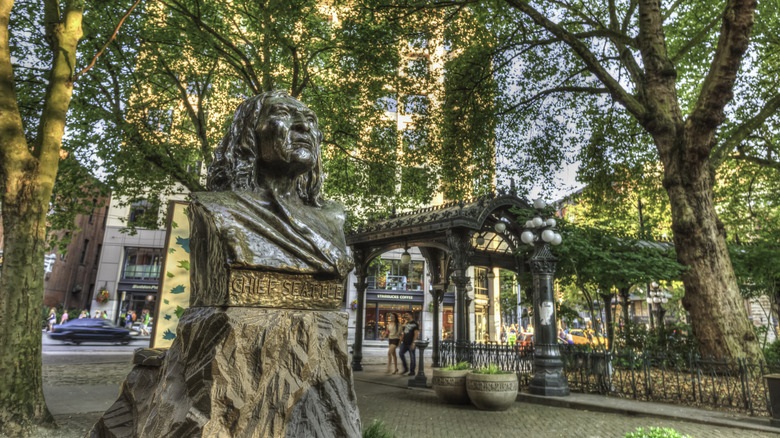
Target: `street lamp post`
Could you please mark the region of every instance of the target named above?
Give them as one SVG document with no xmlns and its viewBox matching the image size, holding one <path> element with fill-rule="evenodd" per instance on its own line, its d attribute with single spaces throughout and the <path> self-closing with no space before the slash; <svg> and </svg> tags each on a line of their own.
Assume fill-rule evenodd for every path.
<svg viewBox="0 0 780 438">
<path fill-rule="evenodd" d="M 656 327 L 663 327 L 664 325 L 661 305 L 667 303 L 668 299 L 665 292 L 660 289 L 658 282 L 652 282 L 648 291 L 647 296 L 648 309 L 651 313 L 655 312 L 655 317 Z"/>
<path fill-rule="evenodd" d="M 529 385 L 529 392 L 536 395 L 553 396 L 569 396 L 568 382 L 563 372 L 563 365 L 557 339 L 555 301 L 553 283 L 557 258 L 550 251 L 550 245 L 559 245 L 562 240 L 561 235 L 556 232 L 556 222 L 554 218 L 542 219 L 542 211 L 547 205 L 540 198 L 534 201 L 536 213 L 532 219 L 527 221 L 521 236 L 522 243 L 534 245 L 534 252 L 530 260 L 531 269 L 533 276 L 534 292 L 534 375 Z"/>
</svg>

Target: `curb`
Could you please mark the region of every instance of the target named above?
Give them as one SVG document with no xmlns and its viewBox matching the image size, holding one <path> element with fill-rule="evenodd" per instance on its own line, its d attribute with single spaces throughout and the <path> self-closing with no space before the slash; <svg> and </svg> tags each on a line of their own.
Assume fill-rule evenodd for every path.
<svg viewBox="0 0 780 438">
<path fill-rule="evenodd" d="M 576 394 L 574 399 L 567 397 L 551 397 L 519 392 L 515 401 L 520 402 L 554 407 L 606 413 L 612 413 L 630 416 L 654 417 L 722 427 L 745 429 L 773 433 L 780 433 L 780 429 L 769 425 L 769 418 L 757 417 L 735 417 L 731 419 L 721 417 L 730 414 L 717 411 L 709 411 L 697 408 L 661 404 L 657 403 L 622 399 L 583 394 Z M 609 403 L 604 403 L 599 399 L 605 399 L 611 401 L 625 401 L 622 407 L 613 406 Z M 576 396 L 585 396 L 594 399 L 590 400 L 577 400 Z M 678 414 L 667 412 L 670 408 L 676 410 Z M 639 403 L 646 409 L 640 409 Z"/>
</svg>

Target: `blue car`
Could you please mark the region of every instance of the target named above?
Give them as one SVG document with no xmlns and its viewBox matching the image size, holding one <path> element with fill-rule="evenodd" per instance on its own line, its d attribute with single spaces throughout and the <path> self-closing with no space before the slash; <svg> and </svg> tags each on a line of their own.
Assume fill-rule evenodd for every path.
<svg viewBox="0 0 780 438">
<path fill-rule="evenodd" d="M 69 320 L 64 324 L 58 325 L 54 325 L 52 331 L 48 333 L 51 339 L 57 340 L 70 343 L 77 345 L 84 341 L 119 343 L 125 345 L 132 341 L 132 337 L 129 330 L 115 326 L 109 320 L 89 318 Z"/>
</svg>

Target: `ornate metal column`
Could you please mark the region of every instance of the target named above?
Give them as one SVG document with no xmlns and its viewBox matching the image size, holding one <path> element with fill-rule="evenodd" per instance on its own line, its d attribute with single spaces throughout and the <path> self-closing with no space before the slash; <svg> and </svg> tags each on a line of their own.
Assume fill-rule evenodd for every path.
<svg viewBox="0 0 780 438">
<path fill-rule="evenodd" d="M 471 233 L 465 232 L 457 233 L 453 231 L 447 231 L 447 242 L 449 249 L 449 254 L 453 272 L 452 276 L 452 280 L 456 287 L 456 313 L 457 317 L 456 334 L 456 362 L 467 360 L 466 350 L 469 341 L 467 335 L 468 310 L 466 306 L 466 285 L 470 279 L 466 275 L 466 271 L 470 254 L 473 250 L 469 238 Z"/>
<path fill-rule="evenodd" d="M 355 271 L 357 279 L 355 285 L 357 292 L 357 309 L 355 334 L 355 338 L 353 346 L 352 371 L 362 371 L 362 345 L 363 337 L 364 315 L 365 292 L 367 288 L 367 281 L 366 277 L 367 269 L 367 264 L 365 258 L 365 252 L 361 249 L 353 249 L 353 257 L 355 264 Z"/>
<path fill-rule="evenodd" d="M 433 307 L 433 330 L 432 353 L 432 366 L 436 368 L 440 367 L 440 336 L 441 330 L 439 320 L 441 306 L 446 288 L 443 284 L 434 284 L 431 292 Z"/>
<path fill-rule="evenodd" d="M 542 220 L 540 211 L 546 206 L 542 200 L 534 200 L 534 206 L 537 210 L 537 216 L 526 223 L 526 230 L 521 235 L 521 240 L 525 243 L 534 243 L 534 253 L 530 259 L 530 264 L 534 286 L 534 374 L 529 385 L 529 392 L 536 395 L 553 396 L 569 396 L 569 389 L 567 380 L 563 373 L 563 364 L 557 342 L 556 317 L 556 307 L 553 286 L 554 275 L 557 259 L 550 251 L 550 244 L 560 244 L 561 236 L 554 231 L 556 223 L 554 219 Z"/>
<path fill-rule="evenodd" d="M 456 323 L 455 337 L 456 349 L 456 362 L 467 360 L 466 350 L 468 343 L 467 334 L 468 310 L 465 302 L 466 288 L 469 278 L 465 274 L 465 270 L 455 270 L 452 276 L 452 280 L 455 285 L 456 291 L 455 308 L 455 312 L 457 316 Z"/>
<path fill-rule="evenodd" d="M 534 329 L 535 335 L 534 375 L 529 385 L 529 393 L 548 396 L 564 396 L 569 395 L 568 383 L 563 373 L 563 365 L 557 340 L 555 305 L 555 299 L 553 289 L 553 279 L 557 259 L 549 250 L 549 245 L 543 242 L 535 244 L 535 250 L 530 262 L 534 285 Z"/>
</svg>

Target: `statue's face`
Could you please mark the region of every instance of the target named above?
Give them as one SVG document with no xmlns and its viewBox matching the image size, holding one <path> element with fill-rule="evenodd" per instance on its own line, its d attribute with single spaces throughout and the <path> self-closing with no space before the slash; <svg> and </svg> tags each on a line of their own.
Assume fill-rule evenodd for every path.
<svg viewBox="0 0 780 438">
<path fill-rule="evenodd" d="M 318 126 L 316 115 L 298 100 L 288 96 L 282 96 L 266 99 L 256 128 L 258 136 L 260 157 L 264 168 L 270 171 L 298 175 L 312 170 L 316 164 L 319 151 L 319 142 L 321 135 Z"/>
</svg>

